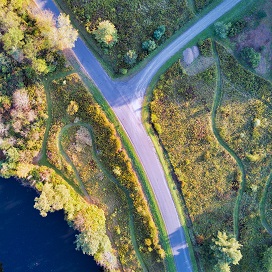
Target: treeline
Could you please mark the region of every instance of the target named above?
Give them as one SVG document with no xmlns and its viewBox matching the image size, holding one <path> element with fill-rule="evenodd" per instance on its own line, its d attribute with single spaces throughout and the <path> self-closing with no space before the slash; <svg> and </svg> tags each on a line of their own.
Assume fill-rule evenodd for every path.
<svg viewBox="0 0 272 272">
<path fill-rule="evenodd" d="M 64 15 L 60 15 L 56 23 L 51 13 L 38 11 L 35 6 L 30 7 L 30 1 L 12 1 L 0 1 L 0 67 L 1 71 L 0 76 L 0 174 L 3 178 L 12 176 L 23 178 L 25 183 L 40 191 L 40 196 L 35 199 L 35 206 L 40 212 L 42 216 L 46 216 L 48 212 L 63 209 L 69 224 L 80 232 L 76 237 L 76 248 L 82 250 L 84 254 L 94 255 L 97 262 L 113 272 L 117 267 L 117 261 L 109 239 L 106 233 L 105 215 L 102 209 L 88 203 L 52 169 L 44 166 L 38 166 L 46 126 L 47 110 L 45 90 L 40 81 L 41 76 L 52 72 L 59 68 L 64 68 L 64 58 L 58 51 L 68 47 L 72 47 L 78 33 L 72 29 L 68 17 Z"/>
</svg>

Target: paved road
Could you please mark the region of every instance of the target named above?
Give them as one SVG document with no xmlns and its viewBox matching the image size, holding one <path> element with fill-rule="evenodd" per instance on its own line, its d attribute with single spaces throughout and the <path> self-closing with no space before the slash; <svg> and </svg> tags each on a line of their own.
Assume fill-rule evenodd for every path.
<svg viewBox="0 0 272 272">
<path fill-rule="evenodd" d="M 185 238 L 184 231 L 179 220 L 177 212 L 169 190 L 163 170 L 152 143 L 143 126 L 141 119 L 141 108 L 145 92 L 151 80 L 163 64 L 195 37 L 224 14 L 235 6 L 240 0 L 225 0 L 213 10 L 186 31 L 170 44 L 148 63 L 141 71 L 131 78 L 124 80 L 113 80 L 108 76 L 94 56 L 85 45 L 81 39 L 76 42 L 76 46 L 73 50 L 79 61 L 95 84 L 100 90 L 114 111 L 128 135 L 140 159 L 148 177 L 160 209 L 169 237 L 176 266 L 178 272 L 187 272 L 192 271 L 192 267 L 187 243 Z M 53 0 L 44 0 L 44 7 L 51 10 L 56 14 L 60 13 L 52 1 Z"/>
</svg>

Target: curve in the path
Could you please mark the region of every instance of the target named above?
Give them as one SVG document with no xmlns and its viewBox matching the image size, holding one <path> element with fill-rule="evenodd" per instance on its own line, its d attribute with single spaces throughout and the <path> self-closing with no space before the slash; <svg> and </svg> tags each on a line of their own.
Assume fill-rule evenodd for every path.
<svg viewBox="0 0 272 272">
<path fill-rule="evenodd" d="M 261 199 L 259 208 L 260 210 L 260 215 L 261 221 L 263 226 L 270 235 L 272 235 L 272 227 L 268 222 L 266 218 L 265 212 L 265 208 L 268 192 L 269 188 L 271 188 L 272 178 L 272 172 L 271 172 L 266 182 L 266 183 Z"/>
<path fill-rule="evenodd" d="M 98 88 L 102 93 L 114 111 L 128 135 L 141 161 L 152 187 L 166 227 L 175 261 L 177 271 L 187 272 L 192 271 L 192 267 L 188 249 L 183 228 L 181 224 L 161 165 L 152 142 L 149 137 L 141 121 L 141 109 L 145 92 L 151 80 L 165 62 L 182 48 L 190 41 L 224 14 L 233 8 L 233 7 L 242 0 L 225 0 L 219 5 L 196 23 L 160 52 L 140 72 L 130 79 L 113 81 L 106 73 L 98 61 L 80 38 L 77 42 L 73 50 L 79 62 Z M 52 0 L 46 0 L 42 2 L 44 8 L 52 10 L 57 16 L 59 12 Z"/>
<path fill-rule="evenodd" d="M 61 139 L 63 135 L 69 128 L 77 126 L 82 126 L 88 129 L 90 135 L 92 139 L 92 155 L 95 162 L 98 166 L 109 179 L 109 180 L 115 184 L 125 193 L 129 206 L 129 226 L 132 243 L 138 259 L 144 272 L 148 271 L 145 264 L 140 252 L 136 239 L 133 214 L 133 203 L 130 197 L 129 191 L 123 186 L 112 176 L 104 169 L 104 167 L 96 156 L 97 152 L 93 134 L 91 127 L 89 124 L 82 123 L 78 122 L 80 123 L 76 123 L 65 125 L 61 130 L 58 137 L 58 142 L 59 150 L 60 154 L 72 168 L 76 176 L 78 182 L 82 191 L 87 199 L 91 202 L 90 197 L 82 180 L 76 167 L 70 158 L 64 150 L 61 143 Z"/>
<path fill-rule="evenodd" d="M 218 142 L 233 158 L 236 162 L 242 174 L 242 179 L 236 200 L 233 215 L 233 222 L 234 234 L 237 240 L 239 236 L 239 217 L 240 205 L 245 186 L 246 180 L 246 175 L 245 168 L 242 162 L 242 161 L 223 139 L 220 135 L 216 126 L 216 115 L 218 107 L 219 107 L 222 96 L 221 76 L 220 63 L 218 55 L 216 51 L 215 45 L 213 42 L 213 49 L 216 66 L 217 76 L 217 84 L 213 102 L 211 118 L 212 124 L 212 130 Z"/>
</svg>

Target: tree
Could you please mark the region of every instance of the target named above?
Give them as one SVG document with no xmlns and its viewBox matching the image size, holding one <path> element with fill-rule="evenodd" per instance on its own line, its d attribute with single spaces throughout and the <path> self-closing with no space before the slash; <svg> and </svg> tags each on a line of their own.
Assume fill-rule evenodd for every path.
<svg viewBox="0 0 272 272">
<path fill-rule="evenodd" d="M 216 22 L 214 25 L 216 35 L 220 36 L 219 37 L 224 39 L 227 38 L 229 32 L 230 26 L 231 28 L 231 23 L 224 24 L 223 22 Z"/>
<path fill-rule="evenodd" d="M 242 49 L 240 53 L 242 59 L 249 65 L 253 68 L 257 68 L 259 65 L 261 57 L 261 54 L 257 52 L 251 47 L 246 47 Z"/>
<path fill-rule="evenodd" d="M 22 30 L 16 27 L 11 27 L 2 37 L 2 41 L 4 45 L 4 50 L 9 51 L 13 49 L 14 48 L 20 48 L 23 44 L 23 42 L 24 34 Z"/>
<path fill-rule="evenodd" d="M 118 40 L 117 31 L 115 27 L 109 20 L 105 20 L 105 21 L 100 22 L 97 28 L 91 32 L 94 34 L 95 38 L 102 46 L 111 48 Z"/>
<path fill-rule="evenodd" d="M 79 108 L 78 104 L 74 101 L 70 101 L 70 103 L 67 108 L 67 110 L 66 110 L 69 115 L 73 115 L 77 112 Z"/>
<path fill-rule="evenodd" d="M 70 20 L 69 15 L 67 15 L 62 13 L 58 16 L 57 23 L 57 30 L 58 44 L 58 48 L 61 50 L 69 48 L 73 48 L 75 45 L 75 41 L 77 40 L 78 36 L 78 31 L 73 28 L 70 22 Z"/>
<path fill-rule="evenodd" d="M 265 271 L 270 272 L 272 272 L 272 247 L 269 247 L 265 252 L 263 258 L 263 260 L 262 260 Z"/>
<path fill-rule="evenodd" d="M 47 65 L 45 60 L 43 59 L 33 59 L 32 63 L 32 67 L 36 72 L 38 74 L 47 74 L 49 71 L 49 69 Z"/>
<path fill-rule="evenodd" d="M 162 25 L 160 26 L 154 31 L 153 36 L 155 40 L 160 40 L 163 35 L 164 35 L 165 31 L 165 27 L 166 26 Z"/>
<path fill-rule="evenodd" d="M 40 196 L 34 199 L 35 203 L 34 208 L 38 209 L 40 212 L 41 216 L 46 217 L 48 212 L 54 212 L 55 210 L 59 210 L 63 209 L 65 205 L 69 202 L 70 198 L 70 193 L 68 189 L 65 185 L 61 184 L 54 186 L 50 183 L 45 183 L 43 187 L 42 192 Z"/>
<path fill-rule="evenodd" d="M 226 267 L 226 265 L 232 264 L 237 265 L 242 257 L 242 255 L 240 249 L 242 245 L 233 237 L 228 237 L 227 233 L 218 231 L 218 233 L 217 238 L 212 239 L 214 243 L 211 247 L 212 250 L 214 250 L 214 253 L 218 261 L 218 267 L 224 268 L 226 270 L 218 270 L 221 271 L 228 271 Z"/>
<path fill-rule="evenodd" d="M 125 54 L 124 59 L 125 63 L 126 63 L 131 66 L 136 63 L 137 57 L 138 57 L 137 53 L 133 50 L 130 50 Z"/>
<path fill-rule="evenodd" d="M 148 53 L 149 53 L 155 49 L 156 48 L 156 44 L 155 41 L 151 40 L 148 40 L 142 43 L 142 49 L 146 51 L 148 51 Z"/>
</svg>

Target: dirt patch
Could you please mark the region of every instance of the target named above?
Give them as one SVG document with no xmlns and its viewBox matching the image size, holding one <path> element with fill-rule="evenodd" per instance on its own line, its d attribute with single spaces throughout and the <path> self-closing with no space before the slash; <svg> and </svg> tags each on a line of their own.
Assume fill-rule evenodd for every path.
<svg viewBox="0 0 272 272">
<path fill-rule="evenodd" d="M 205 57 L 201 56 L 197 58 L 191 65 L 187 65 L 184 61 L 181 60 L 180 62 L 181 64 L 184 68 L 186 72 L 189 76 L 192 76 L 197 74 L 203 71 L 204 71 L 214 63 L 214 58 L 212 57 Z"/>
</svg>

